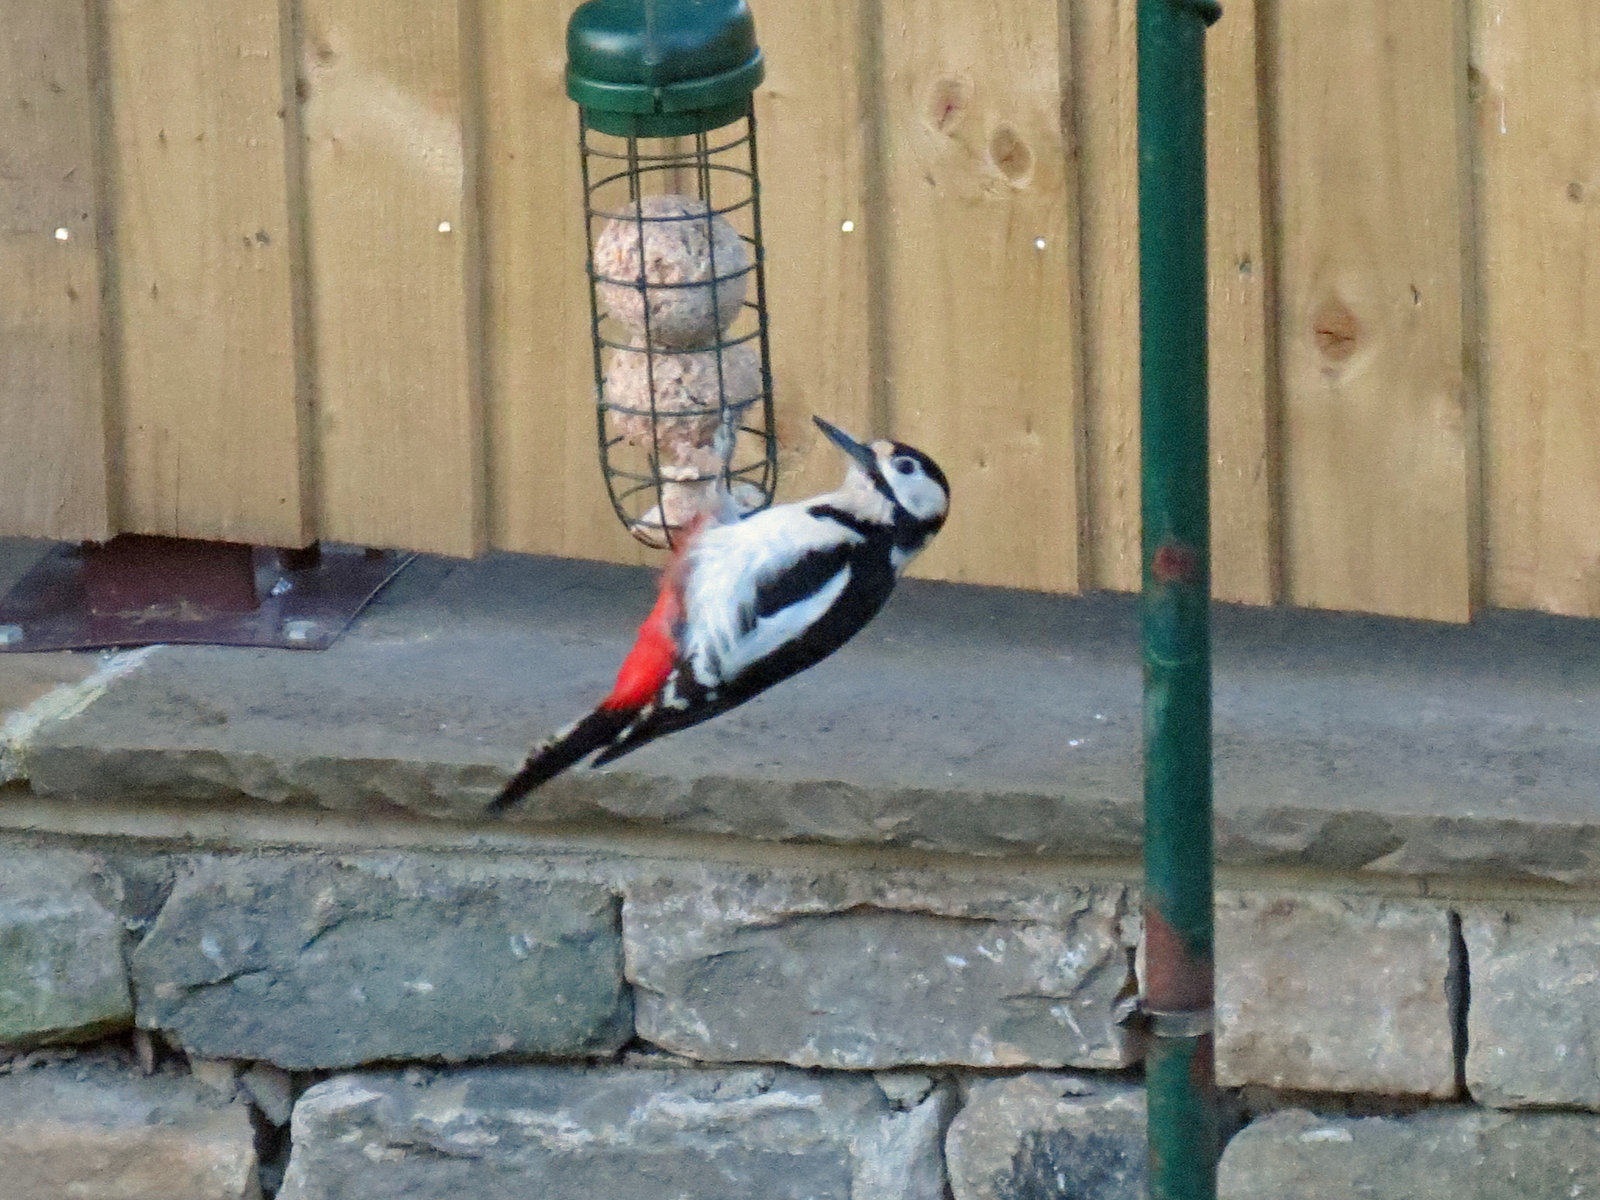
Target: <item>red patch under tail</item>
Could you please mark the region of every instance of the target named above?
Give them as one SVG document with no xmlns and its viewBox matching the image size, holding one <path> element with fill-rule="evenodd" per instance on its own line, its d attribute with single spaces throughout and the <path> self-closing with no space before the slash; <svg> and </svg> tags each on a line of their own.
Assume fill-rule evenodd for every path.
<svg viewBox="0 0 1600 1200">
<path fill-rule="evenodd" d="M 640 627 L 635 643 L 620 668 L 613 689 L 599 707 L 606 710 L 637 709 L 648 703 L 666 682 L 678 658 L 677 629 L 683 617 L 682 582 L 687 546 L 702 524 L 698 520 L 681 540 L 673 561 L 663 573 L 656 604 Z"/>
</svg>

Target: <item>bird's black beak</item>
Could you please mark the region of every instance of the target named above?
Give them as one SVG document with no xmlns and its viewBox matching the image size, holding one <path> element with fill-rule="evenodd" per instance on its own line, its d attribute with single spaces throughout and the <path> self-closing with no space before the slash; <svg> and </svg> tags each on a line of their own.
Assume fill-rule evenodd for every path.
<svg viewBox="0 0 1600 1200">
<path fill-rule="evenodd" d="M 862 467 L 870 476 L 876 469 L 876 458 L 870 446 L 860 443 L 841 430 L 819 417 L 813 416 L 814 423 L 839 448 Z"/>
</svg>

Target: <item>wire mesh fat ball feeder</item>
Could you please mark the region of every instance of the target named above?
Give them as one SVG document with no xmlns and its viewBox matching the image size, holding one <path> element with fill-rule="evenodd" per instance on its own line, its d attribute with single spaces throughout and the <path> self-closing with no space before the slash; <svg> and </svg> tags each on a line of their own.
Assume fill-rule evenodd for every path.
<svg viewBox="0 0 1600 1200">
<path fill-rule="evenodd" d="M 586 0 L 568 22 L 567 93 L 578 103 L 600 459 L 613 507 L 632 535 L 649 545 L 666 548 L 699 513 L 730 506 L 742 516 L 772 502 L 777 468 L 752 94 L 765 72 L 746 0 Z"/>
</svg>

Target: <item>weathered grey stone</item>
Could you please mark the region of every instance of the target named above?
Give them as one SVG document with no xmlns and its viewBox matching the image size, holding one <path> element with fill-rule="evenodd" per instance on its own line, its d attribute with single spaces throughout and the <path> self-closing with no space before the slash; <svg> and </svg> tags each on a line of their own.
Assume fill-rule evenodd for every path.
<svg viewBox="0 0 1600 1200">
<path fill-rule="evenodd" d="M 874 1074 L 874 1078 L 888 1100 L 899 1109 L 912 1108 L 932 1092 L 937 1084 L 934 1077 L 925 1073 L 910 1071 L 882 1071 Z"/>
<path fill-rule="evenodd" d="M 192 1077 L 208 1088 L 223 1100 L 232 1100 L 238 1092 L 239 1079 L 244 1065 L 235 1061 L 223 1059 L 189 1058 L 189 1067 Z"/>
<path fill-rule="evenodd" d="M 1132 1084 L 1089 1080 L 1073 1076 L 1033 1073 L 1009 1078 L 974 1081 L 967 1086 L 965 1102 L 946 1136 L 946 1159 L 954 1200 L 1041 1200 L 1045 1197 L 1071 1197 L 1075 1200 L 1144 1200 L 1146 1179 L 1146 1110 L 1143 1089 Z"/>
<path fill-rule="evenodd" d="M 925 1076 L 883 1072 L 874 1078 L 896 1116 L 881 1118 L 875 1130 L 863 1135 L 858 1143 L 858 1167 L 852 1197 L 926 1197 L 943 1199 L 947 1192 L 942 1139 L 957 1104 L 956 1089 Z"/>
<path fill-rule="evenodd" d="M 1451 1095 L 1455 1086 L 1451 1020 L 1446 989 L 1450 935 L 1447 909 L 1422 903 L 1316 893 L 1224 892 L 1217 899 L 1217 1078 L 1225 1086 L 1256 1084 L 1293 1089 Z"/>
<path fill-rule="evenodd" d="M 240 1078 L 239 1082 L 253 1103 L 274 1126 L 283 1126 L 291 1120 L 294 1096 L 292 1080 L 287 1072 L 268 1063 L 255 1063 Z"/>
<path fill-rule="evenodd" d="M 1573 1106 L 1600 1109 L 1600 911 L 1551 904 L 1463 910 L 1462 932 L 1467 946 L 1471 991 L 1468 1019 L 1467 1085 L 1475 1098 L 1496 1107 Z"/>
<path fill-rule="evenodd" d="M 708 868 L 698 877 L 639 882 L 628 888 L 623 913 L 629 979 L 637 986 L 637 1028 L 643 1037 L 675 1052 L 711 1061 L 782 1061 L 803 1066 L 874 1068 L 919 1064 L 1122 1066 L 1130 1051 L 1112 1020 L 1113 1000 L 1128 978 L 1127 894 L 1120 884 L 1041 889 L 1024 883 L 1005 888 L 932 873 L 749 874 Z"/>
<path fill-rule="evenodd" d="M 42 725 L 74 711 L 84 699 L 92 697 L 95 684 L 88 681 L 104 668 L 95 656 L 72 654 L 6 654 L 0 666 L 0 784 L 27 777 L 24 749 L 29 738 Z M 4 571 L 0 569 L 0 595 L 8 591 Z M 0 546 L 0 560 L 6 555 Z"/>
<path fill-rule="evenodd" d="M 1299 1110 L 1282 1111 L 1248 1126 L 1233 1138 L 1223 1154 L 1219 1170 L 1220 1200 L 1489 1200 L 1586 1200 L 1600 1194 L 1600 1120 L 1587 1114 L 1516 1114 L 1456 1108 L 1388 1118 L 1324 1118 Z"/>
<path fill-rule="evenodd" d="M 1142 827 L 1136 601 L 1123 596 L 1062 597 L 910 581 L 846 652 L 727 716 L 649 746 L 605 772 L 573 771 L 534 795 L 515 817 L 526 826 L 583 824 L 991 854 L 1137 859 Z M 649 571 L 567 560 L 494 555 L 470 562 L 416 561 L 337 645 L 323 655 L 241 655 L 220 647 L 164 647 L 79 714 L 33 731 L 23 756 L 33 794 L 215 805 L 219 796 L 365 812 L 405 809 L 432 816 L 474 819 L 537 733 L 559 726 L 603 694 L 652 599 Z M 1459 630 L 1321 612 L 1217 611 L 1217 847 L 1221 863 L 1404 875 L 1522 875 L 1587 884 L 1600 883 L 1600 825 L 1594 801 L 1600 705 L 1577 703 L 1600 688 L 1600 664 L 1583 623 L 1494 612 Z M 70 824 L 80 805 L 44 810 Z"/>
<path fill-rule="evenodd" d="M 295 1106 L 292 1153 L 280 1200 L 368 1200 L 376 1196 L 404 1196 L 411 1200 L 497 1200 L 535 1196 L 545 1200 L 654 1200 L 679 1196 L 710 1200 L 942 1200 L 943 1174 L 926 1166 L 938 1160 L 938 1110 L 947 1100 L 937 1092 L 908 1112 L 897 1112 L 870 1078 L 814 1075 L 772 1068 L 722 1070 L 487 1067 L 442 1073 L 368 1074 L 337 1077 L 310 1089 Z"/>
<path fill-rule="evenodd" d="M 614 1051 L 631 1033 L 614 896 L 600 886 L 545 878 L 515 865 L 408 855 L 338 858 L 218 858 L 205 861 L 180 882 L 133 959 L 139 1023 L 174 1031 L 191 1054 L 261 1060 L 292 1069 L 344 1066 L 397 1058 L 465 1059 L 503 1054 L 582 1055 Z"/>
<path fill-rule="evenodd" d="M 41 1041 L 88 1038 L 131 1022 L 133 1012 L 122 948 L 124 933 L 119 915 L 99 897 L 116 890 L 116 879 L 97 878 L 97 865 L 90 856 L 19 846 L 0 848 L 0 1043 L 29 1044 Z"/>
<path fill-rule="evenodd" d="M 127 1067 L 79 1062 L 0 1076 L 0 1200 L 259 1200 L 253 1132 L 245 1105 L 224 1103 L 195 1080 L 173 1075 L 142 1076 Z"/>
</svg>

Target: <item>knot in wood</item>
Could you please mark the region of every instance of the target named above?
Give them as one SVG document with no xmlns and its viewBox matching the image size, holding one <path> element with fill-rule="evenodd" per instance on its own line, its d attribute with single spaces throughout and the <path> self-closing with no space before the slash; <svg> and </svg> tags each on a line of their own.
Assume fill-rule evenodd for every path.
<svg viewBox="0 0 1600 1200">
<path fill-rule="evenodd" d="M 970 107 L 972 88 L 970 82 L 952 75 L 936 79 L 930 89 L 927 107 L 927 120 L 930 127 L 939 133 L 950 134 L 960 125 Z"/>
<path fill-rule="evenodd" d="M 1034 164 L 1034 155 L 1030 146 L 1008 125 L 999 125 L 990 136 L 988 148 L 990 158 L 998 172 L 1014 187 L 1024 187 L 1031 180 Z"/>
<path fill-rule="evenodd" d="M 1356 352 L 1361 331 L 1361 326 L 1355 314 L 1343 300 L 1335 296 L 1327 299 L 1317 310 L 1312 322 L 1313 335 L 1319 350 L 1324 357 L 1335 363 L 1344 363 Z"/>
</svg>

